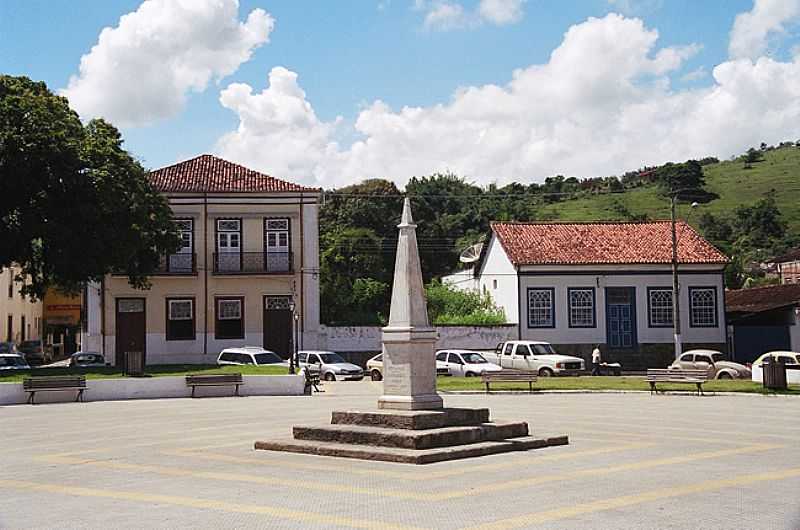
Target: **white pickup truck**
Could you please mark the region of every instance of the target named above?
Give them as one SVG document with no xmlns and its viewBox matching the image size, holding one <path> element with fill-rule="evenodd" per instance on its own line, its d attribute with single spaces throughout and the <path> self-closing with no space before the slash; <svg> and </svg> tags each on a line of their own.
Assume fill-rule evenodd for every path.
<svg viewBox="0 0 800 530">
<path fill-rule="evenodd" d="M 536 371 L 540 377 L 559 375 L 577 375 L 585 370 L 585 363 L 582 358 L 557 354 L 552 345 L 546 342 L 532 341 L 508 341 L 498 344 L 494 354 L 490 353 L 483 354 L 486 359 L 505 368 Z"/>
</svg>

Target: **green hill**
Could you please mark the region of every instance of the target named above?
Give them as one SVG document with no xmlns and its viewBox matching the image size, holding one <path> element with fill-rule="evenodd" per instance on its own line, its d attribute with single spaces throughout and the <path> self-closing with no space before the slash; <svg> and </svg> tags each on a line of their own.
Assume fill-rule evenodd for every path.
<svg viewBox="0 0 800 530">
<path fill-rule="evenodd" d="M 789 226 L 789 233 L 800 234 L 800 147 L 784 147 L 764 151 L 764 160 L 754 163 L 751 169 L 745 169 L 742 161 L 727 161 L 703 166 L 708 190 L 719 195 L 718 199 L 702 205 L 689 215 L 689 222 L 696 225 L 699 214 L 706 211 L 715 215 L 728 215 L 741 205 L 752 205 L 774 189 L 777 204 Z M 651 185 L 627 190 L 621 193 L 587 196 L 542 206 L 540 213 L 543 218 L 569 221 L 612 220 L 625 220 L 627 215 L 644 215 L 652 219 L 669 219 L 669 201 L 659 196 L 655 187 Z M 686 219 L 689 205 L 679 205 L 679 217 Z"/>
</svg>

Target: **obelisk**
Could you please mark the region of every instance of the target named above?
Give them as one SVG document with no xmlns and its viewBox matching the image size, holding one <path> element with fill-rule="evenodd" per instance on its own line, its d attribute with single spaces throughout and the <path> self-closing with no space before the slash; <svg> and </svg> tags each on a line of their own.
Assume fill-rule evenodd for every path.
<svg viewBox="0 0 800 530">
<path fill-rule="evenodd" d="M 435 344 L 437 337 L 436 331 L 429 323 L 415 230 L 417 226 L 413 223 L 410 200 L 405 198 L 399 230 L 389 321 L 382 331 L 384 382 L 384 392 L 377 402 L 380 409 L 413 410 L 442 409 L 443 400 L 436 392 Z"/>
</svg>

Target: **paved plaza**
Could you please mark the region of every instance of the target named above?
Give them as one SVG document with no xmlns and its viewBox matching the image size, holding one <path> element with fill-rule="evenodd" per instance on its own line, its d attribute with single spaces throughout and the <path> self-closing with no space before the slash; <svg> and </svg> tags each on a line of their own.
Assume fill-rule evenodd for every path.
<svg viewBox="0 0 800 530">
<path fill-rule="evenodd" d="M 327 384 L 325 393 L 311 397 L 259 397 L 162 400 L 0 407 L 3 458 L 0 467 L 0 528 L 380 528 L 707 529 L 799 529 L 800 520 L 800 399 L 789 397 L 737 396 L 653 396 L 642 394 L 444 395 L 446 406 L 490 407 L 494 418 L 529 421 L 534 434 L 570 434 L 570 446 L 418 466 L 257 451 L 252 450 L 254 440 L 288 436 L 293 423 L 329 423 L 331 409 L 374 409 L 380 385 L 366 382 Z"/>
</svg>

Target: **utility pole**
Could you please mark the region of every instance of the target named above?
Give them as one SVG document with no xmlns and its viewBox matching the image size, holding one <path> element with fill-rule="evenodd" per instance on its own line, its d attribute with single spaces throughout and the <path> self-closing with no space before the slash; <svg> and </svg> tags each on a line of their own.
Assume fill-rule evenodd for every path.
<svg viewBox="0 0 800 530">
<path fill-rule="evenodd" d="M 674 342 L 674 353 L 676 360 L 682 352 L 681 335 L 680 304 L 680 295 L 678 273 L 678 254 L 676 224 L 676 212 L 677 192 L 673 191 L 671 195 L 671 225 L 672 247 L 672 264 L 673 286 L 672 292 L 673 310 Z"/>
</svg>

